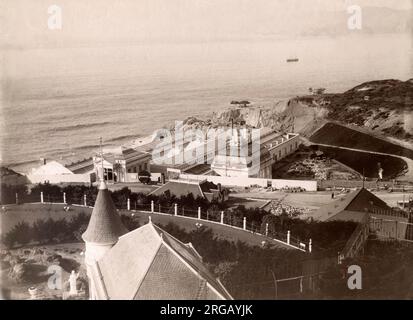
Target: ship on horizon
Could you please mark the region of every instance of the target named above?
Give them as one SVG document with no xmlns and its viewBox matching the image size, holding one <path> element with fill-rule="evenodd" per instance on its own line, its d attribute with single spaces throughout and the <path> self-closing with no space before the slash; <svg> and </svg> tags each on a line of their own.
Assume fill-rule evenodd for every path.
<svg viewBox="0 0 413 320">
<path fill-rule="evenodd" d="M 286 61 L 287 63 L 292 62 L 297 62 L 300 60 L 297 58 L 288 58 Z"/>
</svg>

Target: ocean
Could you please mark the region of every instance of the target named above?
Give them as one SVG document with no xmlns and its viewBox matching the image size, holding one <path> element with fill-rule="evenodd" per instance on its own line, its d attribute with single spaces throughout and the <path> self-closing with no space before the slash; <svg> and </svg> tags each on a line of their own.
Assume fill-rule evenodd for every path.
<svg viewBox="0 0 413 320">
<path fill-rule="evenodd" d="M 371 36 L 319 37 L 288 40 L 224 41 L 209 43 L 180 43 L 113 45 L 89 47 L 24 49 L 5 49 L 4 54 L 4 72 L 2 76 L 1 141 L 1 163 L 22 171 L 36 165 L 40 157 L 55 159 L 69 157 L 86 157 L 92 155 L 99 145 L 99 137 L 103 137 L 104 145 L 119 145 L 137 137 L 150 134 L 156 129 L 191 116 L 204 117 L 229 105 L 231 100 L 248 100 L 258 104 L 268 104 L 275 101 L 307 93 L 309 87 L 325 87 L 328 92 L 341 92 L 366 81 L 390 78 L 405 80 L 412 78 L 412 44 L 411 35 L 388 35 Z M 298 57 L 300 62 L 286 64 L 286 59 Z"/>
</svg>

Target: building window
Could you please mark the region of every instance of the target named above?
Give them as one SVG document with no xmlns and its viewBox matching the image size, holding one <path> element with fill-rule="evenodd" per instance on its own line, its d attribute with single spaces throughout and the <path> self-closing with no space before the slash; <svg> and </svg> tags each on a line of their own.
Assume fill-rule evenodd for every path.
<svg viewBox="0 0 413 320">
<path fill-rule="evenodd" d="M 109 168 L 104 168 L 104 180 L 111 181 L 113 180 L 113 170 Z"/>
<path fill-rule="evenodd" d="M 133 173 L 134 173 L 138 172 L 136 171 L 136 167 L 133 168 Z"/>
</svg>

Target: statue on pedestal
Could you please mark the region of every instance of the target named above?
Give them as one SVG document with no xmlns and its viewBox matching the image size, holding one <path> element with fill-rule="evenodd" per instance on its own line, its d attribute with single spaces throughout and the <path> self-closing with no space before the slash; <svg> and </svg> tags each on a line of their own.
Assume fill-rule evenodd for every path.
<svg viewBox="0 0 413 320">
<path fill-rule="evenodd" d="M 77 280 L 79 276 L 79 273 L 75 273 L 75 272 L 73 269 L 69 277 L 69 281 L 70 289 L 69 294 L 72 295 L 76 295 L 78 294 L 77 285 Z"/>
</svg>

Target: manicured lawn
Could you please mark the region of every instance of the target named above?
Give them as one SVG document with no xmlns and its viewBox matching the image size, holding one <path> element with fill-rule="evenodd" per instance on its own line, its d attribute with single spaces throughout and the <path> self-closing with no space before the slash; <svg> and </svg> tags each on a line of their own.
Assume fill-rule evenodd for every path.
<svg viewBox="0 0 413 320">
<path fill-rule="evenodd" d="M 67 212 L 63 210 L 65 205 L 61 204 L 37 204 L 26 204 L 6 206 L 6 210 L 0 210 L 1 218 L 1 227 L 0 234 L 4 234 L 6 233 L 17 224 L 20 222 L 26 222 L 30 224 L 39 219 L 45 219 L 51 218 L 57 220 L 64 218 L 70 218 L 80 213 L 90 214 L 92 209 L 83 207 L 71 206 L 71 210 Z"/>
<path fill-rule="evenodd" d="M 270 241 L 268 238 L 255 234 L 223 225 L 202 220 L 192 219 L 183 217 L 164 214 L 164 215 L 141 212 L 136 212 L 121 210 L 121 214 L 132 215 L 142 225 L 149 221 L 149 215 L 154 223 L 165 225 L 171 222 L 176 224 L 187 231 L 195 230 L 198 223 L 211 228 L 214 233 L 218 238 L 236 242 L 241 241 L 251 245 L 256 245 L 260 246 L 263 240 Z M 50 218 L 54 219 L 69 218 L 80 213 L 91 214 L 92 208 L 78 207 L 72 206 L 68 213 L 63 210 L 64 204 L 23 204 L 16 206 L 16 205 L 8 207 L 6 211 L 2 211 L 1 216 L 2 226 L 1 233 L 5 234 L 18 223 L 23 221 L 30 224 L 39 219 L 46 219 Z M 291 248 L 275 241 L 270 242 L 275 246 L 288 249 Z"/>
</svg>

